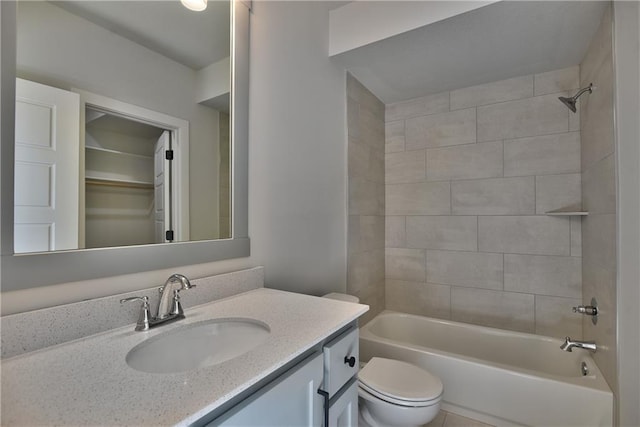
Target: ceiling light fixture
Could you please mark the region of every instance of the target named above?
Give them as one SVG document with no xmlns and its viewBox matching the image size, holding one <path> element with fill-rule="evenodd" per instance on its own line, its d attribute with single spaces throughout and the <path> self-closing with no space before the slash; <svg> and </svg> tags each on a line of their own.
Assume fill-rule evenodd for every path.
<svg viewBox="0 0 640 427">
<path fill-rule="evenodd" d="M 180 0 L 183 5 L 184 6 L 188 9 L 194 11 L 202 11 L 206 9 L 207 5 L 207 0 Z"/>
</svg>

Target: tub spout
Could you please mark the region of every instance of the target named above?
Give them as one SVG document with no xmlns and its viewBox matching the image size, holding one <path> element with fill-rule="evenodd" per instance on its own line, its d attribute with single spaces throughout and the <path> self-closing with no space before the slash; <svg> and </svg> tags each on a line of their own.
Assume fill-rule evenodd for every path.
<svg viewBox="0 0 640 427">
<path fill-rule="evenodd" d="M 568 352 L 572 352 L 573 348 L 579 348 L 588 350 L 591 352 L 595 353 L 597 349 L 596 343 L 593 341 L 572 341 L 570 337 L 566 337 L 564 343 L 559 347 L 563 350 Z"/>
</svg>

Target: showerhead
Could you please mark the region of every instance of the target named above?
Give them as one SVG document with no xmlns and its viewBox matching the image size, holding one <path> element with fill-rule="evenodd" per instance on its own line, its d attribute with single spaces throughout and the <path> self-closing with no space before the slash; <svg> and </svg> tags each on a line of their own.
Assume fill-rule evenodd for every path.
<svg viewBox="0 0 640 427">
<path fill-rule="evenodd" d="M 585 92 L 587 91 L 592 94 L 593 89 L 593 85 L 591 82 L 588 87 L 581 89 L 577 94 L 570 98 L 564 97 L 559 97 L 558 99 L 569 108 L 572 112 L 576 113 L 577 109 L 576 108 L 576 102 L 579 97 Z"/>
<path fill-rule="evenodd" d="M 572 112 L 576 113 L 577 109 L 576 108 L 576 101 L 574 98 L 560 97 L 558 99 L 569 108 Z"/>
</svg>

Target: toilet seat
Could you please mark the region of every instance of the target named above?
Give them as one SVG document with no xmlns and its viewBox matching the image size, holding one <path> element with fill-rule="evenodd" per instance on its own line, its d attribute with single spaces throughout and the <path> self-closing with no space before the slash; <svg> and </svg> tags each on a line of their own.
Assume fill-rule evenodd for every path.
<svg viewBox="0 0 640 427">
<path fill-rule="evenodd" d="M 396 360 L 375 357 L 358 373 L 359 385 L 362 391 L 390 403 L 401 406 L 419 407 L 430 406 L 440 401 L 443 391 L 443 385 L 439 379 L 423 369 L 408 363 Z"/>
</svg>

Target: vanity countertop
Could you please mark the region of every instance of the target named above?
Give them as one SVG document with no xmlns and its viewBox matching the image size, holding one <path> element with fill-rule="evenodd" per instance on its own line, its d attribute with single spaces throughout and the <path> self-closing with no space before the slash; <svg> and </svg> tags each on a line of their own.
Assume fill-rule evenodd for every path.
<svg viewBox="0 0 640 427">
<path fill-rule="evenodd" d="M 135 332 L 132 325 L 7 359 L 2 361 L 2 425 L 189 425 L 203 417 L 287 364 L 366 312 L 368 306 L 268 289 L 258 289 L 186 310 L 186 319 L 144 332 Z M 217 365 L 175 374 L 153 374 L 136 371 L 127 365 L 125 358 L 128 351 L 146 339 L 189 324 L 217 318 L 252 318 L 266 323 L 271 329 L 269 338 L 262 344 L 245 354 Z M 114 306 L 114 316 L 120 307 Z"/>
</svg>

